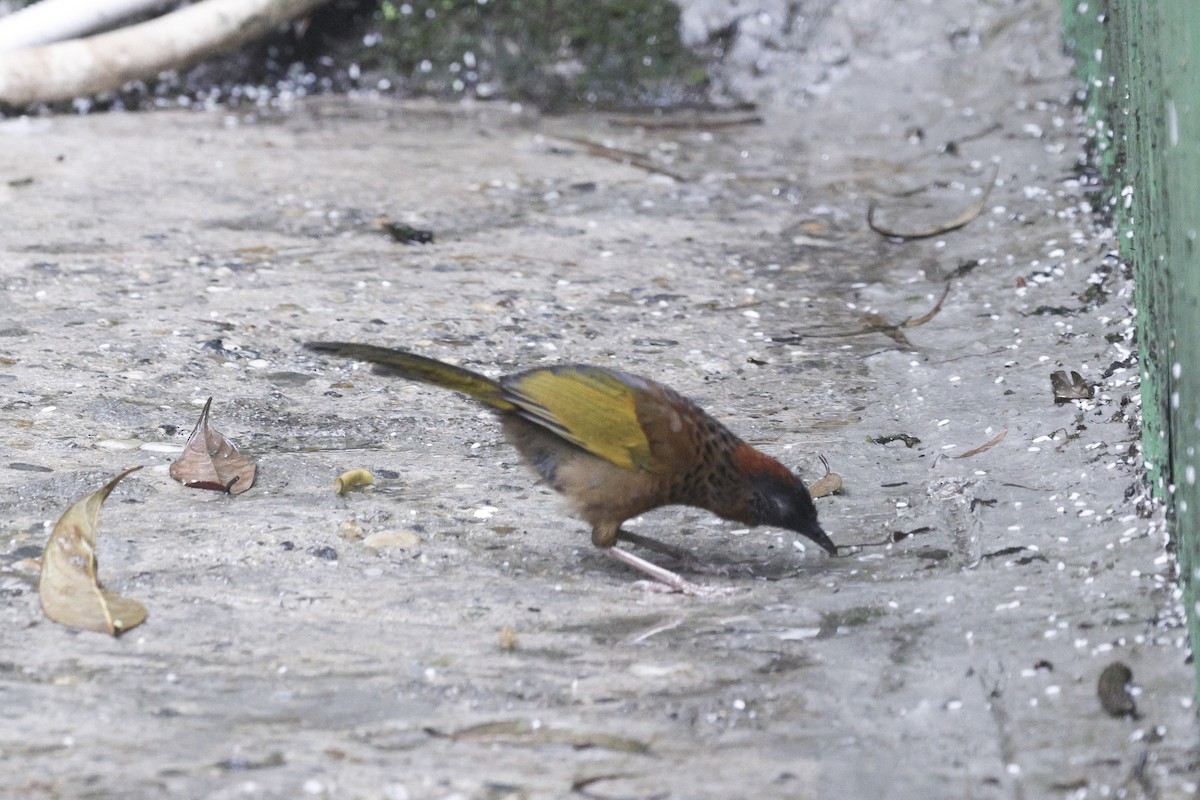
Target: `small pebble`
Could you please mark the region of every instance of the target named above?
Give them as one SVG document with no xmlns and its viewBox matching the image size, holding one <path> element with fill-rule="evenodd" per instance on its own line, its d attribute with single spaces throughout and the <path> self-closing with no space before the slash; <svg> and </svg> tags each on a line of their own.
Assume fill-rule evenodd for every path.
<svg viewBox="0 0 1200 800">
<path fill-rule="evenodd" d="M 327 546 L 315 546 L 307 548 L 306 552 L 316 557 L 335 562 L 338 558 L 338 553 L 334 548 Z"/>
<path fill-rule="evenodd" d="M 1101 704 L 1105 711 L 1115 717 L 1137 717 L 1136 705 L 1129 686 L 1133 677 L 1131 669 L 1121 661 L 1114 661 L 1103 670 L 1098 680 L 1097 693 Z"/>
</svg>

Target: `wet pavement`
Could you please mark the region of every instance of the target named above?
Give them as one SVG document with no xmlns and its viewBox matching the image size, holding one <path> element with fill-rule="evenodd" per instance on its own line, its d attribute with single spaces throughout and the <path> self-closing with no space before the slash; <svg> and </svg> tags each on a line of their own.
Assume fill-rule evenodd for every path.
<svg viewBox="0 0 1200 800">
<path fill-rule="evenodd" d="M 329 96 L 270 111 L 163 112 L 0 121 L 0 457 L 4 655 L 0 657 L 0 779 L 17 797 L 408 798 L 605 797 L 1190 797 L 1197 786 L 1192 674 L 1162 515 L 1141 489 L 1132 291 L 1079 178 L 1081 139 L 1050 3 L 1027 14 L 964 1 L 944 13 L 913 11 L 887 37 L 851 14 L 838 23 L 863 35 L 848 62 L 831 57 L 818 91 L 760 109 L 761 124 L 703 117 L 684 127 L 619 114 L 543 117 L 499 103 L 455 106 Z M 555 362 L 589 362 L 651 376 L 684 392 L 749 441 L 813 480 L 824 456 L 846 487 L 817 506 L 842 555 L 832 559 L 776 529 L 743 530 L 694 509 L 665 509 L 638 519 L 631 528 L 732 567 L 749 561 L 758 575 L 691 576 L 739 591 L 707 599 L 640 592 L 633 572 L 592 549 L 586 531 L 519 463 L 490 416 L 463 400 L 305 353 L 299 343 L 323 337 L 401 346 L 494 374 Z M 56 518 L 73 500 L 135 464 L 100 516 L 100 578 L 150 609 L 147 622 L 119 639 L 67 630 L 41 616 L 33 564 Z M 166 472 L 209 395 L 215 424 L 259 463 L 255 488 L 235 497 L 181 488 Z M 1132 669 L 1138 717 L 1111 717 L 1096 694 L 1100 672 L 1116 661 Z M 383 218 L 435 232 L 432 245 L 399 245 L 380 227 Z M 1094 396 L 1056 402 L 1051 373 L 1077 371 Z M 376 472 L 375 488 L 336 496 L 333 478 L 357 466 Z M 878 228 L 919 233 L 965 219 L 960 229 L 902 242 L 867 227 L 868 206 Z"/>
</svg>

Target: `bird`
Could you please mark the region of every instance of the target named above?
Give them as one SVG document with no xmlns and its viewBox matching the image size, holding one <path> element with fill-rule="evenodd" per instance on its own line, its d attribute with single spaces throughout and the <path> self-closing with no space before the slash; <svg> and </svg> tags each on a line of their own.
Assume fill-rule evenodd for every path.
<svg viewBox="0 0 1200 800">
<path fill-rule="evenodd" d="M 608 555 L 651 576 L 666 590 L 696 595 L 716 593 L 617 546 L 619 540 L 685 560 L 690 554 L 654 539 L 622 530 L 625 521 L 662 506 L 681 505 L 703 508 L 724 519 L 751 526 L 768 525 L 800 533 L 834 556 L 838 549 L 819 524 L 817 511 L 805 482 L 780 462 L 752 447 L 682 394 L 654 380 L 599 366 L 566 364 L 538 367 L 494 379 L 468 369 L 403 350 L 354 342 L 312 341 L 304 344 L 309 351 L 373 363 L 376 373 L 433 385 L 460 393 L 482 404 L 498 415 L 504 435 L 525 461 L 550 487 L 566 497 L 575 515 L 591 526 L 591 543 Z"/>
</svg>

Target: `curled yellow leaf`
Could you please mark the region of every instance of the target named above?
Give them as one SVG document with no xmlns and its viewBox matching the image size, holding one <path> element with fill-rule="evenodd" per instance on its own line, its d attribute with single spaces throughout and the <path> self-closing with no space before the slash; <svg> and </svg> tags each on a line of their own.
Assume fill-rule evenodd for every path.
<svg viewBox="0 0 1200 800">
<path fill-rule="evenodd" d="M 123 472 L 101 488 L 76 501 L 60 518 L 53 529 L 42 557 L 39 585 L 39 595 L 44 612 L 53 622 L 117 636 L 143 622 L 147 616 L 147 610 L 137 601 L 117 595 L 102 588 L 98 579 L 95 540 L 100 508 L 117 484 L 126 476 L 141 467 L 135 467 Z"/>
<path fill-rule="evenodd" d="M 358 468 L 344 472 L 335 479 L 334 486 L 335 491 L 338 495 L 342 495 L 351 490 L 366 486 L 373 485 L 374 481 L 374 476 L 369 470 L 362 468 Z"/>
</svg>

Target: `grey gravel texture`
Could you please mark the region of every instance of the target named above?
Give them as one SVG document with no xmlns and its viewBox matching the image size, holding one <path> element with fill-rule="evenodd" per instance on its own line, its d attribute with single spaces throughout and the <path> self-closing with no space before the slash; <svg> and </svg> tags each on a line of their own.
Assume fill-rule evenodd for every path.
<svg viewBox="0 0 1200 800">
<path fill-rule="evenodd" d="M 1132 292 L 1077 175 L 1082 143 L 1053 2 L 845 3 L 822 6 L 824 26 L 791 40 L 767 4 L 687 4 L 684 17 L 693 41 L 732 24 L 764 26 L 740 46 L 748 67 L 723 73 L 729 91 L 763 100 L 761 125 L 632 128 L 614 114 L 542 118 L 501 104 L 452 106 L 335 96 L 262 109 L 13 119 L 0 122 L 0 590 L 0 782 L 14 798 L 129 798 L 887 798 L 1194 797 L 1197 779 L 1192 674 L 1162 514 L 1141 489 Z M 825 528 L 846 551 L 833 559 L 775 529 L 743 530 L 691 509 L 666 509 L 637 520 L 631 529 L 757 573 L 691 576 L 738 592 L 704 599 L 639 591 L 635 574 L 592 549 L 586 532 L 520 464 L 490 416 L 464 400 L 302 351 L 309 338 L 354 339 L 409 348 L 493 374 L 567 360 L 613 366 L 671 383 L 761 449 L 815 479 L 825 456 L 846 490 L 817 502 Z M 118 639 L 65 629 L 40 614 L 34 562 L 60 512 L 124 468 L 141 464 L 106 503 L 98 536 L 101 579 L 150 608 L 147 623 Z M 236 497 L 181 488 L 166 469 L 210 394 L 214 424 L 259 461 L 256 487 Z M 914 231 L 960 215 L 989 183 L 998 176 L 979 216 L 956 232 L 900 243 L 867 229 L 869 202 L 879 223 Z M 1131 668 L 1138 717 L 1110 717 L 1096 692 L 1100 672 L 1117 660 Z M 379 230 L 382 216 L 435 231 L 432 245 L 399 245 Z M 1056 404 L 1050 373 L 1078 371 L 1095 396 Z M 637 153 L 680 179 L 598 156 L 579 137 Z M 333 478 L 356 466 L 376 472 L 376 487 L 336 497 Z"/>
</svg>

